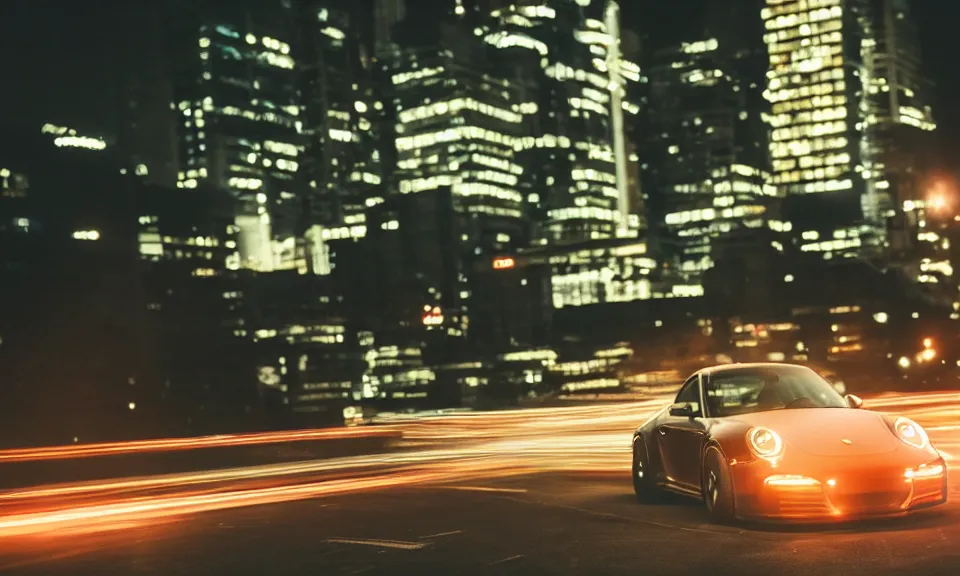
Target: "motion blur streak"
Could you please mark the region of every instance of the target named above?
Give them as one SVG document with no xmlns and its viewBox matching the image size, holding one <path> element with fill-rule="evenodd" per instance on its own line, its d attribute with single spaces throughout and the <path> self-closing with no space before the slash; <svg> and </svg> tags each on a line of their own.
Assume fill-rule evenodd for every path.
<svg viewBox="0 0 960 576">
<path fill-rule="evenodd" d="M 464 482 L 481 489 L 483 479 L 553 471 L 624 473 L 630 466 L 630 440 L 633 429 L 670 401 L 663 396 L 638 402 L 452 415 L 420 419 L 392 418 L 389 425 L 375 430 L 354 429 L 197 438 L 176 441 L 179 447 L 171 447 L 171 440 L 20 451 L 20 460 L 32 459 L 25 455 L 61 454 L 74 449 L 73 457 L 145 451 L 191 449 L 197 444 L 227 446 L 362 436 L 364 432 L 402 434 L 403 441 L 390 453 L 216 470 L 35 487 L 0 493 L 0 537 L 40 534 L 67 535 L 83 531 L 113 530 L 122 523 L 154 522 L 212 510 L 272 503 L 399 486 Z M 960 450 L 960 392 L 878 396 L 866 401 L 869 408 L 909 417 L 925 427 L 932 441 L 953 467 Z M 15 461 L 12 451 L 0 453 Z"/>
<path fill-rule="evenodd" d="M 146 498 L 134 498 L 50 511 L 9 515 L 0 519 L 0 537 L 49 534 L 51 530 L 69 530 L 74 532 L 78 529 L 99 527 L 104 530 L 112 530 L 117 522 L 143 522 L 187 514 L 247 506 L 270 504 L 337 494 L 432 482 L 448 482 L 479 477 L 498 477 L 531 472 L 524 467 L 508 468 L 495 461 L 468 461 L 434 466 L 432 471 L 405 470 L 388 473 L 378 477 L 312 482 L 290 486 L 276 486 L 245 490 L 228 490 L 210 493 L 193 493 Z"/>
<path fill-rule="evenodd" d="M 187 473 L 152 476 L 114 480 L 103 482 L 89 482 L 55 485 L 0 493 L 0 501 L 20 501 L 37 498 L 77 496 L 99 492 L 111 493 L 181 487 L 201 484 L 266 478 L 284 476 L 294 476 L 348 470 L 355 472 L 371 468 L 385 469 L 389 467 L 427 462 L 441 462 L 445 460 L 461 459 L 472 454 L 463 450 L 432 450 L 425 451 L 342 458 L 284 464 L 277 464 Z"/>
<path fill-rule="evenodd" d="M 314 441 L 337 439 L 382 437 L 393 435 L 389 429 L 361 428 L 344 429 L 316 430 L 209 436 L 204 437 L 160 439 L 155 440 L 60 446 L 26 449 L 0 450 L 0 462 L 51 460 L 136 453 L 192 450 L 196 449 Z"/>
</svg>

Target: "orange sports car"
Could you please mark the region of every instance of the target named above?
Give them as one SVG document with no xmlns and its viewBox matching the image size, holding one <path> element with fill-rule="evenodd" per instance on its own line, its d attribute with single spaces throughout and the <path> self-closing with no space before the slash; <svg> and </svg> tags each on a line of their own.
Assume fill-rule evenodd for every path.
<svg viewBox="0 0 960 576">
<path fill-rule="evenodd" d="M 735 519 L 826 521 L 897 515 L 947 502 L 947 466 L 921 426 L 909 419 L 861 409 L 862 401 L 853 395 L 841 396 L 830 384 L 808 367 L 786 364 L 732 364 L 703 369 L 686 380 L 673 403 L 638 428 L 633 435 L 633 487 L 640 503 L 656 503 L 666 490 L 702 499 L 713 522 L 723 522 Z"/>
</svg>

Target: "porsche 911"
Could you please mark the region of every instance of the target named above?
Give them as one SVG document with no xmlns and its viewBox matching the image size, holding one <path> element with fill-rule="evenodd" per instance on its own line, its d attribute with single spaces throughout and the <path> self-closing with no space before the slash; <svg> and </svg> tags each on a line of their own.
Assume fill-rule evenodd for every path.
<svg viewBox="0 0 960 576">
<path fill-rule="evenodd" d="M 729 364 L 700 370 L 683 383 L 673 403 L 635 430 L 633 441 L 632 485 L 640 503 L 657 503 L 667 491 L 702 499 L 712 521 L 724 523 L 734 520 L 834 521 L 899 515 L 947 502 L 947 467 L 944 459 L 931 444 L 925 430 L 913 420 L 862 409 L 862 401 L 854 395 L 841 396 L 832 385 L 808 367 L 786 364 Z"/>
</svg>

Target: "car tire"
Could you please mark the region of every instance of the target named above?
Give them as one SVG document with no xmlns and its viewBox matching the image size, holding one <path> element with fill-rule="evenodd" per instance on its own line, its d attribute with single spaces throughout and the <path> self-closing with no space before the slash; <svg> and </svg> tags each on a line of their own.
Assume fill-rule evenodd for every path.
<svg viewBox="0 0 960 576">
<path fill-rule="evenodd" d="M 705 451 L 703 458 L 702 471 L 703 475 L 702 482 L 703 499 L 710 519 L 713 523 L 723 524 L 732 522 L 735 517 L 735 499 L 732 475 L 725 458 L 717 446 L 711 445 Z"/>
<path fill-rule="evenodd" d="M 657 504 L 663 501 L 663 491 L 656 485 L 654 475 L 650 473 L 649 461 L 644 441 L 641 437 L 637 437 L 634 442 L 632 464 L 631 471 L 632 475 L 634 492 L 639 503 L 644 504 Z"/>
</svg>

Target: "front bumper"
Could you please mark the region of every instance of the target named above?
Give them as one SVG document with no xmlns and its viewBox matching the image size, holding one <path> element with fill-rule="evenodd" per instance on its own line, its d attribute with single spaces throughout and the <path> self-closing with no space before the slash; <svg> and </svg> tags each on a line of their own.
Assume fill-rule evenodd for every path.
<svg viewBox="0 0 960 576">
<path fill-rule="evenodd" d="M 775 466 L 763 460 L 736 463 L 731 466 L 736 494 L 737 516 L 743 519 L 819 522 L 847 521 L 875 517 L 886 517 L 902 515 L 915 510 L 939 505 L 946 502 L 948 490 L 946 465 L 942 458 L 917 466 L 911 466 L 897 458 L 880 465 L 825 459 L 814 466 L 804 466 L 802 470 L 781 465 Z"/>
</svg>

